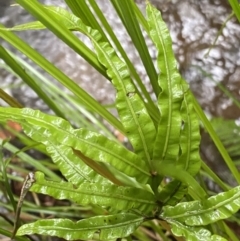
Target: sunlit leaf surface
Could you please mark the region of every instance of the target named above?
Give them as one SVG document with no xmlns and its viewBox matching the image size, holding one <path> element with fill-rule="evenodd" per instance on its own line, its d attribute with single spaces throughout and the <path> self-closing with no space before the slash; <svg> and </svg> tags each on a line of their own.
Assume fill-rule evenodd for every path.
<svg viewBox="0 0 240 241">
<path fill-rule="evenodd" d="M 121 171 L 130 176 L 143 183 L 146 183 L 151 174 L 146 170 L 145 163 L 135 154 L 129 151 L 124 147 L 100 134 L 89 131 L 86 129 L 73 129 L 69 123 L 63 119 L 42 113 L 39 111 L 32 110 L 27 108 L 22 109 L 0 108 L 0 117 L 4 120 L 14 120 L 22 124 L 23 129 L 28 136 L 37 141 L 42 143 L 47 146 L 56 145 L 63 145 L 71 147 L 82 152 L 86 156 L 93 159 L 94 161 L 105 162 L 114 166 L 117 170 Z"/>
<path fill-rule="evenodd" d="M 199 155 L 199 147 L 200 139 L 198 119 L 192 104 L 191 97 L 188 90 L 188 86 L 179 74 L 177 67 L 177 63 L 172 48 L 172 41 L 166 25 L 161 16 L 160 12 L 150 4 L 147 4 L 147 16 L 150 35 L 158 51 L 157 62 L 160 73 L 159 76 L 159 86 L 162 88 L 158 98 L 158 105 L 161 115 L 158 127 L 157 136 L 155 142 L 153 157 L 157 166 L 159 162 L 167 163 L 171 163 L 188 172 L 189 174 L 194 175 L 199 171 L 201 163 Z M 180 181 L 175 181 L 172 183 L 168 183 L 160 193 L 158 198 L 164 203 L 173 204 L 181 200 L 187 192 L 187 184 L 183 185 Z M 159 168 L 159 174 L 164 175 Z"/>
<path fill-rule="evenodd" d="M 99 183 L 91 183 L 87 182 L 83 183 L 78 186 L 72 184 L 64 181 L 60 182 L 48 181 L 44 179 L 44 173 L 36 172 L 35 177 L 36 182 L 32 186 L 30 190 L 35 192 L 49 195 L 54 197 L 58 199 L 68 199 L 82 205 L 94 204 L 107 207 L 111 207 L 112 209 L 123 210 L 137 209 L 139 212 L 148 213 L 152 211 L 156 208 L 156 202 L 155 198 L 153 194 L 147 191 L 141 189 L 130 187 L 119 186 L 107 183 L 106 185 Z"/>
<path fill-rule="evenodd" d="M 188 241 L 227 241 L 227 239 L 217 235 L 212 235 L 210 231 L 201 227 L 192 227 L 181 224 L 183 223 L 175 222 L 176 221 L 172 222 L 170 221 L 172 227 L 171 231 L 172 229 L 173 234 L 179 237 L 183 236 Z"/>
<path fill-rule="evenodd" d="M 137 227 L 144 221 L 143 217 L 138 216 L 133 214 L 124 213 L 120 214 L 105 216 L 98 216 L 74 222 L 70 220 L 66 219 L 59 219 L 39 220 L 34 223 L 26 224 L 20 227 L 16 235 L 23 235 L 35 233 L 45 235 L 55 236 L 63 238 L 67 240 L 87 240 L 92 239 L 94 234 L 99 234 L 100 240 L 108 240 L 125 237 L 134 232 Z"/>
<path fill-rule="evenodd" d="M 152 120 L 148 113 L 144 103 L 137 92 L 132 80 L 130 77 L 130 73 L 125 62 L 119 58 L 117 54 L 108 42 L 102 42 L 102 37 L 98 31 L 90 28 L 91 27 L 85 25 L 78 17 L 59 7 L 45 6 L 46 10 L 60 21 L 66 27 L 71 30 L 81 31 L 91 39 L 99 60 L 107 69 L 107 73 L 111 80 L 117 91 L 116 102 L 117 109 L 123 125 L 126 131 L 126 133 L 136 153 L 147 162 L 150 171 L 154 171 L 151 160 L 154 140 L 155 139 L 156 131 Z M 30 29 L 40 29 L 45 27 L 39 22 L 33 22 L 11 28 L 8 30 L 16 31 Z"/>
<path fill-rule="evenodd" d="M 211 197 L 206 200 L 202 201 L 182 202 L 173 207 L 171 206 L 167 206 L 163 207 L 163 211 L 162 216 L 165 218 L 174 219 L 187 225 L 192 226 L 196 226 L 207 225 L 218 221 L 224 219 L 228 218 L 238 211 L 240 207 L 240 186 L 234 188 L 229 191 L 221 193 Z"/>
<path fill-rule="evenodd" d="M 157 62 L 160 73 L 158 80 L 161 91 L 158 98 L 158 105 L 161 116 L 158 127 L 157 135 L 155 143 L 153 156 L 154 160 L 158 161 L 175 162 L 179 154 L 179 143 L 175 140 L 178 140 L 180 136 L 180 132 L 182 121 L 180 111 L 184 95 L 181 77 L 177 68 L 177 63 L 172 48 L 172 43 L 170 35 L 166 25 L 162 19 L 159 11 L 151 5 L 147 3 L 147 10 L 146 8 L 150 35 L 158 51 Z"/>
</svg>

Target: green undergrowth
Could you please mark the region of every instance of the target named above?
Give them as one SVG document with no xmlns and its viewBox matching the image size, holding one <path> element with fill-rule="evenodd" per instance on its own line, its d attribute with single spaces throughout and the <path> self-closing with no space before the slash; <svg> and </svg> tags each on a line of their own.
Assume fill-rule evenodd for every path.
<svg viewBox="0 0 240 241">
<path fill-rule="evenodd" d="M 18 0 L 17 2 L 38 20 L 8 29 L 1 26 L 0 37 L 24 54 L 69 91 L 65 93 L 61 88 L 54 85 L 28 64 L 0 45 L 0 56 L 8 67 L 38 94 L 54 114 L 50 115 L 34 109 L 24 108 L 3 90 L 0 95 L 11 107 L 0 107 L 0 119 L 3 124 L 13 121 L 21 126 L 24 133 L 13 132 L 24 146 L 19 149 L 6 140 L 1 143 L 3 149 L 13 153 L 11 157 L 7 159 L 2 156 L 2 169 L 1 182 L 5 187 L 5 195 L 12 205 L 2 203 L 5 209 L 19 213 L 22 204 L 22 200 L 16 204 L 9 182 L 23 180 L 8 172 L 14 165 L 15 158 L 22 164 L 14 169 L 27 176 L 21 193 L 22 199 L 29 189 L 35 202 L 26 202 L 23 209 L 28 221 L 17 229 L 15 240 L 28 240 L 23 236 L 35 234 L 46 236 L 54 236 L 70 240 L 150 240 L 147 234 L 150 230 L 163 240 L 175 239 L 180 240 L 239 240 L 225 222 L 229 217 L 233 220 L 240 207 L 240 186 L 229 187 L 200 159 L 199 148 L 200 141 L 199 124 L 201 120 L 222 155 L 236 182 L 240 184 L 240 175 L 224 146 L 192 94 L 187 83 L 180 75 L 172 48 L 172 41 L 166 25 L 162 19 L 161 13 L 148 2 L 146 4 L 146 19 L 141 13 L 133 0 L 111 1 L 138 52 L 150 81 L 155 97 L 152 98 L 95 1 L 65 0 L 72 12 L 56 6 L 45 6 L 36 1 Z M 46 28 L 51 31 L 111 82 L 116 91 L 115 107 L 118 113 L 117 118 L 113 114 L 51 63 L 13 33 L 14 31 L 39 30 Z M 202 181 L 201 167 L 208 176 L 221 187 L 222 192 L 218 194 L 211 194 Z M 39 197 L 36 193 L 47 195 L 59 200 L 58 206 L 46 208 L 41 205 Z M 146 32 L 154 44 L 157 55 L 156 63 L 150 57 L 142 31 Z M 109 131 L 108 125 L 126 137 L 131 147 L 127 148 Z M 5 220 L 0 233 L 10 237 L 12 222 L 2 215 Z M 74 32 L 79 32 L 88 37 L 92 44 L 92 51 L 78 39 Z M 28 154 L 27 149 L 34 149 L 41 157 L 39 161 L 33 158 Z M 61 200 L 69 200 L 69 205 L 61 205 Z M 26 168 L 35 172 L 27 175 Z M 13 227 L 18 228 L 18 220 Z"/>
</svg>

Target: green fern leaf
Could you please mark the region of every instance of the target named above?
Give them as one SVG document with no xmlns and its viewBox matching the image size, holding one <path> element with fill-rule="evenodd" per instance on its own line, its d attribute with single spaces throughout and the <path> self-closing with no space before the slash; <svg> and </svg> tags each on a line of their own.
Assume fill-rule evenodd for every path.
<svg viewBox="0 0 240 241">
<path fill-rule="evenodd" d="M 64 145 L 80 151 L 87 157 L 98 162 L 105 162 L 110 164 L 118 170 L 136 179 L 141 183 L 146 183 L 150 176 L 150 173 L 145 170 L 145 163 L 135 154 L 129 151 L 124 147 L 100 134 L 83 129 L 73 129 L 67 121 L 58 117 L 51 116 L 28 108 L 20 109 L 0 107 L 0 117 L 4 120 L 13 120 L 21 124 L 26 134 L 34 140 L 42 143 L 47 146 L 56 145 Z"/>
<path fill-rule="evenodd" d="M 184 225 L 181 223 L 175 221 L 169 220 L 168 220 L 172 227 L 171 229 L 174 235 L 178 237 L 180 237 L 182 236 L 186 238 L 186 241 L 227 241 L 226 239 L 220 236 L 216 235 L 212 235 L 210 231 L 201 227 L 192 227 Z"/>
<path fill-rule="evenodd" d="M 155 141 L 153 159 L 159 161 L 165 161 L 175 163 L 179 154 L 179 143 L 178 141 L 180 136 L 181 122 L 181 117 L 180 110 L 184 95 L 181 79 L 181 77 L 177 69 L 177 64 L 172 49 L 172 42 L 166 25 L 162 19 L 159 11 L 151 5 L 147 3 L 147 15 L 150 35 L 158 51 L 157 62 L 160 73 L 158 80 L 161 91 L 158 98 L 158 105 L 160 110 L 161 116 L 158 127 L 157 136 Z"/>
<path fill-rule="evenodd" d="M 115 51 L 108 42 L 102 42 L 102 38 L 99 32 L 85 25 L 78 17 L 59 7 L 45 6 L 51 15 L 52 14 L 66 27 L 71 30 L 80 31 L 91 39 L 99 60 L 107 69 L 107 73 L 111 80 L 117 91 L 116 104 L 122 123 L 126 131 L 126 133 L 136 153 L 148 164 L 150 171 L 154 172 L 153 168 L 152 159 L 153 146 L 156 130 L 152 120 L 148 113 L 148 112 L 143 101 L 137 93 L 129 72 L 128 68 L 125 62 L 118 57 Z M 45 27 L 39 22 L 34 22 L 14 27 L 8 30 L 40 29 Z"/>
<path fill-rule="evenodd" d="M 218 221 L 224 219 L 228 218 L 238 211 L 240 207 L 240 186 L 234 188 L 229 191 L 221 193 L 211 197 L 206 200 L 200 201 L 184 202 L 180 203 L 173 207 L 168 206 L 163 207 L 163 211 L 162 216 L 168 219 L 173 219 L 190 226 L 196 226 L 207 225 Z"/>
<path fill-rule="evenodd" d="M 120 214 L 105 216 L 98 216 L 74 222 L 70 220 L 66 219 L 58 219 L 40 220 L 33 223 L 22 225 L 17 232 L 17 235 L 24 235 L 36 233 L 37 234 L 55 236 L 69 240 L 89 240 L 93 238 L 94 234 L 99 235 L 99 239 L 104 241 L 119 238 L 123 238 L 128 236 L 135 231 L 135 230 L 144 220 L 143 218 L 133 214 L 124 213 Z"/>
<path fill-rule="evenodd" d="M 83 205 L 93 204 L 105 207 L 110 207 L 114 210 L 128 210 L 135 209 L 139 212 L 148 213 L 156 209 L 156 202 L 155 198 L 153 194 L 145 190 L 131 187 L 126 187 L 114 185 L 109 183 L 105 184 L 99 183 L 91 183 L 87 182 L 83 183 L 78 186 L 62 181 L 63 182 L 48 181 L 44 179 L 44 174 L 40 172 L 35 172 L 35 181 L 30 190 L 34 192 L 40 193 L 52 196 L 58 199 L 68 199 L 78 204 Z"/>
</svg>

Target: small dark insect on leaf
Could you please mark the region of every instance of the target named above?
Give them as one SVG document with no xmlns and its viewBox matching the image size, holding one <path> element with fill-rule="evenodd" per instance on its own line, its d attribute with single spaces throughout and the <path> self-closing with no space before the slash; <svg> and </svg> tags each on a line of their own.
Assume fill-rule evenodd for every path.
<svg viewBox="0 0 240 241">
<path fill-rule="evenodd" d="M 127 97 L 131 97 L 130 98 L 134 96 L 136 93 L 137 92 L 128 92 L 127 95 Z"/>
</svg>

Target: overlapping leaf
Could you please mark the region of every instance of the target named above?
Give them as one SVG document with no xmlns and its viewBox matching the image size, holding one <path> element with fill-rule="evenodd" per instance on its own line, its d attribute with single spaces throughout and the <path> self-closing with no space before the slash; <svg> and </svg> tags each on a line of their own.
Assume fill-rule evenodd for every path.
<svg viewBox="0 0 240 241">
<path fill-rule="evenodd" d="M 184 100 L 182 104 L 181 112 L 183 123 L 183 127 L 181 131 L 180 142 L 181 151 L 181 155 L 177 163 L 177 165 L 187 171 L 188 171 L 189 174 L 193 175 L 193 176 L 197 174 L 201 166 L 201 161 L 199 152 L 200 138 L 199 123 L 197 115 L 194 109 L 193 104 L 192 97 L 188 91 L 184 94 Z M 183 84 L 184 86 L 184 80 L 182 80 Z"/>
<path fill-rule="evenodd" d="M 161 92 L 158 98 L 158 106 L 160 110 L 161 116 L 158 128 L 157 136 L 155 142 L 153 156 L 154 160 L 171 162 L 175 162 L 179 154 L 179 143 L 180 131 L 182 122 L 181 117 L 180 110 L 183 98 L 183 89 L 180 75 L 177 68 L 177 63 L 172 48 L 172 42 L 166 25 L 162 19 L 159 11 L 151 5 L 149 3 L 146 8 L 150 35 L 158 51 L 157 62 L 160 73 L 158 81 L 161 88 Z"/>
<path fill-rule="evenodd" d="M 99 234 L 99 239 L 104 241 L 107 240 L 112 240 L 118 238 L 122 238 L 127 236 L 134 232 L 137 227 L 144 221 L 143 217 L 140 217 L 136 215 L 127 213 L 123 213 L 121 214 L 112 215 L 106 216 L 98 216 L 74 222 L 70 220 L 66 219 L 56 219 L 40 220 L 33 223 L 23 225 L 18 229 L 17 235 L 24 235 L 36 233 L 38 234 L 45 235 L 55 236 L 69 240 L 88 240 L 92 239 L 94 234 Z"/>
<path fill-rule="evenodd" d="M 142 189 L 130 187 L 119 186 L 107 183 L 106 185 L 99 183 L 92 183 L 86 182 L 76 186 L 70 183 L 64 182 L 60 182 L 48 181 L 44 179 L 44 174 L 40 172 L 35 172 L 35 179 L 36 181 L 33 185 L 30 190 L 34 192 L 45 194 L 52 196 L 58 199 L 68 199 L 78 204 L 84 205 L 93 204 L 101 206 L 110 207 L 116 210 L 124 210 L 137 209 L 139 212 L 148 213 L 152 211 L 156 208 L 156 201 L 154 195 L 151 193 Z"/>
<path fill-rule="evenodd" d="M 82 160 L 75 155 L 72 149 L 72 148 L 62 145 L 56 145 L 52 144 L 47 146 L 47 151 L 50 155 L 54 163 L 56 163 L 59 168 L 59 169 L 64 176 L 67 180 L 75 185 L 79 185 L 84 182 L 89 182 L 96 183 L 94 182 L 101 183 L 105 183 L 109 181 L 98 174 L 91 168 L 85 164 Z"/>
<path fill-rule="evenodd" d="M 41 142 L 47 146 L 52 144 L 57 145 L 63 145 L 71 147 L 82 152 L 86 156 L 93 159 L 94 161 L 105 162 L 110 164 L 120 171 L 132 177 L 135 177 L 140 183 L 146 183 L 150 175 L 145 169 L 145 163 L 136 155 L 117 143 L 108 139 L 104 136 L 94 132 L 89 131 L 85 129 L 73 129 L 68 122 L 60 118 L 41 113 L 40 111 L 35 111 L 27 108 L 23 109 L 16 109 L 0 107 L 0 118 L 3 120 L 14 120 L 21 123 L 27 135 L 36 141 Z M 24 124 L 29 123 L 28 127 Z M 30 124 L 31 128 L 28 128 Z"/>
<path fill-rule="evenodd" d="M 188 91 L 184 95 L 184 99 L 182 103 L 181 113 L 183 124 L 181 131 L 180 139 L 181 155 L 177 161 L 176 166 L 186 171 L 193 176 L 197 174 L 201 166 L 201 161 L 199 153 L 200 136 L 199 127 L 199 122 L 197 116 L 193 107 L 192 97 Z M 166 204 L 172 205 L 180 201 L 187 192 L 186 184 L 180 184 L 182 182 L 174 181 L 167 184 L 164 188 L 164 192 L 161 192 L 159 196 L 163 199 L 165 195 L 165 197 L 171 197 Z M 175 189 L 179 186 L 179 190 Z"/>
<path fill-rule="evenodd" d="M 230 190 L 211 197 L 206 200 L 202 201 L 183 202 L 178 204 L 174 207 L 168 206 L 163 207 L 163 211 L 162 215 L 164 218 L 168 218 L 176 220 L 190 226 L 196 226 L 207 225 L 218 221 L 224 219 L 228 218 L 238 211 L 240 207 L 240 185 Z"/>
<path fill-rule="evenodd" d="M 172 206 L 179 202 L 184 196 L 187 192 L 188 190 L 187 185 L 177 180 L 173 180 L 163 187 L 162 189 L 158 195 L 158 200 L 165 205 L 170 205 Z"/>
<path fill-rule="evenodd" d="M 152 120 L 148 113 L 144 103 L 138 94 L 130 77 L 130 74 L 126 63 L 118 57 L 114 49 L 106 42 L 101 42 L 101 36 L 97 30 L 94 30 L 84 24 L 79 18 L 63 9 L 58 7 L 44 7 L 69 29 L 80 31 L 89 37 L 92 41 L 99 60 L 107 69 L 107 73 L 110 78 L 117 91 L 116 104 L 121 120 L 127 135 L 134 148 L 135 152 L 148 163 L 150 169 L 153 171 L 153 166 L 151 161 L 151 157 L 153 149 L 153 145 L 156 131 Z M 11 29 L 11 30 L 32 29 L 39 29 L 44 27 L 41 23 L 37 22 L 25 24 Z"/>
<path fill-rule="evenodd" d="M 158 170 L 157 168 L 158 173 L 161 173 L 166 176 L 169 176 L 179 181 L 184 184 L 188 187 L 188 192 L 195 196 L 193 197 L 196 198 L 200 200 L 205 200 L 207 196 L 206 192 L 194 178 L 192 175 L 191 175 L 186 171 L 177 167 L 174 164 L 161 162 L 161 163 L 158 164 Z"/>
<path fill-rule="evenodd" d="M 216 235 L 212 235 L 210 231 L 201 227 L 192 227 L 184 225 L 181 223 L 174 221 L 167 220 L 171 223 L 172 229 L 171 229 L 174 235 L 178 236 L 177 237 L 182 236 L 186 238 L 186 241 L 227 241 L 226 239 L 220 236 Z"/>
<path fill-rule="evenodd" d="M 161 114 L 161 118 L 158 127 L 157 137 L 155 142 L 153 158 L 157 161 L 170 162 L 187 171 L 192 175 L 194 175 L 200 170 L 200 159 L 198 151 L 198 146 L 200 142 L 198 119 L 191 103 L 191 97 L 187 91 L 188 87 L 181 77 L 177 68 L 177 63 L 172 48 L 172 43 L 170 35 L 166 25 L 162 19 L 159 11 L 149 4 L 147 6 L 147 13 L 149 29 L 151 37 L 156 46 L 158 53 L 157 61 L 160 72 L 159 80 L 159 84 L 162 90 L 158 99 L 158 104 Z M 178 201 L 183 197 L 187 190 L 181 182 L 174 181 L 174 184 L 170 183 L 165 186 L 163 191 L 159 194 L 160 200 L 168 200 L 168 203 L 172 204 Z M 160 169 L 160 174 L 165 175 L 163 174 Z M 179 186 L 179 190 L 175 188 Z"/>
<path fill-rule="evenodd" d="M 151 155 L 153 148 L 153 143 L 155 136 L 155 128 L 153 123 L 141 99 L 138 95 L 130 78 L 130 75 L 126 64 L 117 56 L 115 52 L 108 43 L 98 43 L 94 41 L 95 48 L 97 52 L 98 57 L 101 63 L 108 69 L 107 73 L 111 78 L 114 85 L 117 90 L 116 104 L 119 114 L 127 135 L 134 148 L 135 152 L 148 163 L 151 172 L 153 169 Z"/>
</svg>

